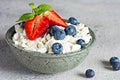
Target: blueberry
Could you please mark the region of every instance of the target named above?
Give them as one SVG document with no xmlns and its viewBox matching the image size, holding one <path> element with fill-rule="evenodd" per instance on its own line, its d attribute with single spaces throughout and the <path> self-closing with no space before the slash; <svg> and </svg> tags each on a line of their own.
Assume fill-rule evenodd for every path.
<svg viewBox="0 0 120 80">
<path fill-rule="evenodd" d="M 22 22 L 18 24 L 23 28 L 24 28 L 24 23 L 26 22 Z"/>
<path fill-rule="evenodd" d="M 58 29 L 60 30 L 57 30 L 54 34 L 54 38 L 57 40 L 63 40 L 64 39 L 66 35 L 64 30 Z"/>
<path fill-rule="evenodd" d="M 112 69 L 116 71 L 120 70 L 120 62 L 114 62 L 112 65 Z"/>
<path fill-rule="evenodd" d="M 54 43 L 52 46 L 52 52 L 54 52 L 54 54 L 60 54 L 62 52 L 63 48 L 62 44 L 60 43 Z"/>
<path fill-rule="evenodd" d="M 68 22 L 75 25 L 79 24 L 79 23 L 76 18 L 72 17 L 71 16 L 68 20 Z"/>
<path fill-rule="evenodd" d="M 111 57 L 109 61 L 112 66 L 114 64 L 112 63 L 119 62 L 120 62 L 119 58 L 117 57 Z"/>
<path fill-rule="evenodd" d="M 60 29 L 56 26 L 52 26 L 49 30 L 49 34 L 52 36 L 54 36 L 54 33 L 58 30 Z"/>
<path fill-rule="evenodd" d="M 91 78 L 91 77 L 95 76 L 95 72 L 91 69 L 87 69 L 85 74 L 87 78 Z"/>
<path fill-rule="evenodd" d="M 72 25 L 70 25 L 65 28 L 66 35 L 72 35 L 72 36 L 76 35 L 76 28 Z"/>
<path fill-rule="evenodd" d="M 79 39 L 79 41 L 78 39 L 76 43 L 82 46 L 81 47 L 81 48 L 85 48 L 86 44 L 84 40 L 83 39 Z"/>
</svg>

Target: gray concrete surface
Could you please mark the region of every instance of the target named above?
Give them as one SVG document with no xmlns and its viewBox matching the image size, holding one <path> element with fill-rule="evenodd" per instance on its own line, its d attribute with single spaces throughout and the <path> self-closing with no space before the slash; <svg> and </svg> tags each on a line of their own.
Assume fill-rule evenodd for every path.
<svg viewBox="0 0 120 80">
<path fill-rule="evenodd" d="M 120 71 L 112 71 L 110 66 L 108 63 L 109 58 L 112 56 L 116 56 L 120 57 L 120 0 L 0 0 L 0 80 L 120 80 Z M 95 44 L 92 48 L 89 55 L 88 56 L 84 61 L 84 62 L 74 69 L 63 73 L 53 74 L 42 74 L 33 72 L 24 67 L 19 64 L 11 53 L 12 53 L 9 48 L 5 41 L 5 34 L 7 30 L 11 27 L 22 13 L 31 11 L 27 4 L 31 2 L 33 2 L 37 5 L 41 3 L 47 3 L 51 4 L 58 13 L 64 18 L 68 18 L 71 16 L 77 17 L 79 21 L 86 24 L 90 26 L 91 29 L 95 32 L 96 36 L 97 39 Z M 94 69 L 96 73 L 95 77 L 94 77 L 90 79 L 85 78 L 84 73 L 86 69 L 87 69 L 90 68 Z"/>
</svg>

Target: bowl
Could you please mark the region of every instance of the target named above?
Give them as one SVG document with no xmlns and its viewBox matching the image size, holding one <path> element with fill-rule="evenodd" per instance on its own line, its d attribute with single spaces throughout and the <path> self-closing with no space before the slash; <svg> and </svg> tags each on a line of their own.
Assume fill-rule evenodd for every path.
<svg viewBox="0 0 120 80">
<path fill-rule="evenodd" d="M 6 41 L 10 47 L 14 55 L 19 62 L 26 67 L 34 71 L 36 71 L 42 73 L 54 73 L 63 72 L 74 68 L 80 64 L 86 57 L 88 54 L 91 47 L 95 41 L 95 35 L 93 31 L 89 28 L 91 36 L 92 36 L 92 40 L 88 43 L 90 44 L 87 44 L 86 48 L 76 51 L 67 53 L 65 54 L 56 55 L 46 54 L 45 52 L 45 54 L 38 52 L 33 51 L 25 50 L 21 48 L 16 46 L 12 40 L 12 37 L 15 32 L 14 24 L 6 33 L 5 37 Z"/>
</svg>

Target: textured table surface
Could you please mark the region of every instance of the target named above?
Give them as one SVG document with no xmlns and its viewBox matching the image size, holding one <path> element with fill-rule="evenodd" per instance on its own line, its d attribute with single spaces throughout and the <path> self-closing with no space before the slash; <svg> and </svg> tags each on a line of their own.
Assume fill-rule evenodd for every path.
<svg viewBox="0 0 120 80">
<path fill-rule="evenodd" d="M 86 78 L 85 79 L 84 73 L 86 69 L 91 68 L 95 70 L 96 74 L 93 78 L 87 80 L 89 80 L 120 80 L 120 71 L 113 71 L 108 63 L 109 58 L 112 56 L 116 56 L 120 57 L 120 0 L 0 0 L 0 80 L 86 80 L 88 79 Z M 11 27 L 22 13 L 31 11 L 27 4 L 31 2 L 33 2 L 37 5 L 41 3 L 47 3 L 51 4 L 56 11 L 63 17 L 67 19 L 71 16 L 77 17 L 79 21 L 85 24 L 90 26 L 91 29 L 95 32 L 96 36 L 96 42 L 95 44 L 90 51 L 90 53 L 86 59 L 77 67 L 69 71 L 61 73 L 55 74 L 42 74 L 33 72 L 26 68 L 20 65 L 11 53 L 12 53 L 9 48 L 5 41 L 5 34 L 7 30 Z"/>
</svg>

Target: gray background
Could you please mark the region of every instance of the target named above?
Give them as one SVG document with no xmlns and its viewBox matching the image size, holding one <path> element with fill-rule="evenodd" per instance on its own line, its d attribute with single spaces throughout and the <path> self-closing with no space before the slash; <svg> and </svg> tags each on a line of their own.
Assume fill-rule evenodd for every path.
<svg viewBox="0 0 120 80">
<path fill-rule="evenodd" d="M 91 68 L 95 70 L 96 74 L 94 78 L 89 79 L 88 80 L 120 80 L 120 71 L 112 71 L 110 66 L 108 63 L 109 58 L 112 56 L 116 56 L 120 57 L 120 0 L 0 0 L 0 80 L 86 80 L 88 79 L 86 78 L 85 79 L 84 73 L 86 69 Z M 61 16 L 62 17 L 67 19 L 71 16 L 72 16 L 76 17 L 79 21 L 85 24 L 90 26 L 91 29 L 95 32 L 96 36 L 97 39 L 95 44 L 90 51 L 90 53 L 86 59 L 85 58 L 84 62 L 77 67 L 72 70 L 62 73 L 47 75 L 49 74 L 42 74 L 33 72 L 24 67 L 20 65 L 11 53 L 12 53 L 9 49 L 9 48 L 5 41 L 5 34 L 8 29 L 12 26 L 22 13 L 29 12 L 32 10 L 28 7 L 28 3 L 31 3 L 29 2 L 33 2 L 37 5 L 41 3 L 48 3 L 53 6 L 53 7 L 57 13 L 58 12 Z"/>
</svg>

